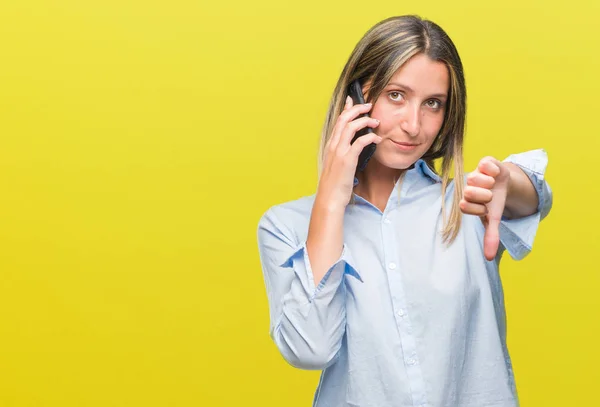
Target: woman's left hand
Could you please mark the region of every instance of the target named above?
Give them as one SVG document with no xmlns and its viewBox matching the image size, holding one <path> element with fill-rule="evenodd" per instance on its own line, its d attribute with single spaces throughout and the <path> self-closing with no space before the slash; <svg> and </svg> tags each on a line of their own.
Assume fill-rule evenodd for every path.
<svg viewBox="0 0 600 407">
<path fill-rule="evenodd" d="M 484 254 L 487 260 L 493 260 L 497 253 L 499 245 L 499 225 L 504 212 L 510 179 L 510 172 L 506 165 L 492 157 L 486 157 L 480 160 L 476 170 L 470 173 L 467 177 L 467 184 L 464 190 L 463 197 L 460 203 L 460 208 L 463 213 L 480 216 L 485 227 L 484 246 Z"/>
</svg>

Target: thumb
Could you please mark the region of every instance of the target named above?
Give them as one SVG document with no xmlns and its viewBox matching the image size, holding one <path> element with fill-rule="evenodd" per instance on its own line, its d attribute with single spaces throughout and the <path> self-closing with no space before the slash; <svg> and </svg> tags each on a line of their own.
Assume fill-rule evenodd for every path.
<svg viewBox="0 0 600 407">
<path fill-rule="evenodd" d="M 499 230 L 500 218 L 496 216 L 490 216 L 488 219 L 484 237 L 484 254 L 487 260 L 493 260 L 497 253 L 499 245 Z"/>
</svg>

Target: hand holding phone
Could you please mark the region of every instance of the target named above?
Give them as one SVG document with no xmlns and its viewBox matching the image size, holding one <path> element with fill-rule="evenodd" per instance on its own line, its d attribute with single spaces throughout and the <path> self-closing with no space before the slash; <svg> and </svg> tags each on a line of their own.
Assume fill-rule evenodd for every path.
<svg viewBox="0 0 600 407">
<path fill-rule="evenodd" d="M 315 201 L 315 205 L 328 207 L 328 211 L 335 211 L 343 209 L 350 201 L 354 188 L 354 181 L 358 167 L 359 157 L 365 148 L 371 144 L 377 145 L 383 139 L 372 131 L 366 131 L 361 137 L 355 135 L 367 127 L 376 128 L 380 123 L 366 114 L 373 107 L 364 103 L 352 104 L 352 97 L 346 97 L 346 102 L 343 110 L 338 117 L 332 131 L 324 148 L 323 165 L 321 172 Z M 363 157 L 361 169 L 366 162 Z"/>
<path fill-rule="evenodd" d="M 354 104 L 364 104 L 365 102 L 361 84 L 359 80 L 354 80 L 348 87 L 347 93 L 352 99 Z M 363 171 L 372 155 L 375 151 L 376 147 L 376 143 L 371 143 L 362 150 L 359 156 L 357 167 L 357 171 Z M 356 132 L 350 144 L 353 144 L 358 138 L 373 132 L 372 128 L 366 127 Z M 368 113 L 363 113 L 358 117 L 368 117 Z"/>
</svg>

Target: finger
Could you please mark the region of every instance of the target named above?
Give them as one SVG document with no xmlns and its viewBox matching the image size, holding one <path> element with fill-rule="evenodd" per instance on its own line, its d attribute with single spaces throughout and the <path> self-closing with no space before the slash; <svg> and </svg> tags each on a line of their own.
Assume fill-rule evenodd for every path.
<svg viewBox="0 0 600 407">
<path fill-rule="evenodd" d="M 492 157 L 489 156 L 482 159 L 479 164 L 478 167 L 479 172 L 483 173 L 483 174 L 491 176 L 495 178 L 500 174 L 500 168 L 499 161 Z"/>
<path fill-rule="evenodd" d="M 346 97 L 344 110 L 348 109 L 349 107 L 353 106 L 353 101 L 351 97 L 351 96 L 347 95 L 349 96 Z"/>
<path fill-rule="evenodd" d="M 487 260 L 493 260 L 497 253 L 499 245 L 499 227 L 500 219 L 493 217 L 489 217 L 484 237 L 484 254 Z"/>
<path fill-rule="evenodd" d="M 359 115 L 368 112 L 372 106 L 372 103 L 351 105 L 341 113 L 337 120 L 336 124 L 333 131 L 333 139 L 330 144 L 324 161 L 328 161 L 327 158 L 328 155 L 337 152 L 340 145 L 340 141 L 342 137 L 342 133 L 349 122 L 354 120 Z M 345 149 L 340 154 L 345 155 L 349 146 L 349 142 L 344 145 Z M 353 103 L 352 99 L 346 101 L 350 104 Z"/>
<path fill-rule="evenodd" d="M 350 149 L 352 156 L 357 160 L 364 147 L 372 143 L 378 144 L 382 141 L 382 137 L 379 136 L 374 133 L 371 133 L 364 136 L 358 138 L 352 145 Z"/>
<path fill-rule="evenodd" d="M 349 147 L 352 140 L 357 132 L 362 129 L 369 127 L 374 129 L 380 124 L 379 120 L 369 117 L 361 117 L 349 123 L 343 131 L 339 142 L 338 146 Z"/>
<path fill-rule="evenodd" d="M 340 136 L 343 130 L 344 126 L 340 126 L 340 121 L 343 120 L 342 114 L 347 111 L 353 106 L 353 101 L 351 97 L 347 95 L 344 108 L 337 121 L 333 129 L 332 134 L 327 144 L 326 148 L 330 149 L 330 151 L 334 151 L 336 148 L 340 138 Z"/>
<path fill-rule="evenodd" d="M 351 106 L 343 111 L 338 118 L 336 125 L 342 133 L 345 128 L 346 128 L 347 124 L 353 121 L 359 116 L 363 114 L 368 113 L 372 106 L 371 102 L 366 104 L 358 104 Z"/>
<path fill-rule="evenodd" d="M 488 189 L 472 186 L 467 185 L 464 190 L 463 195 L 463 199 L 471 203 L 482 204 L 486 204 L 492 201 L 493 195 L 492 191 Z"/>
<path fill-rule="evenodd" d="M 489 189 L 491 190 L 495 184 L 495 178 L 485 174 L 478 172 L 480 171 L 475 171 L 467 174 L 467 185 Z"/>
<path fill-rule="evenodd" d="M 466 214 L 481 216 L 484 216 L 488 214 L 488 210 L 486 206 L 482 204 L 468 202 L 463 199 L 460 201 L 459 206 L 462 212 Z"/>
</svg>

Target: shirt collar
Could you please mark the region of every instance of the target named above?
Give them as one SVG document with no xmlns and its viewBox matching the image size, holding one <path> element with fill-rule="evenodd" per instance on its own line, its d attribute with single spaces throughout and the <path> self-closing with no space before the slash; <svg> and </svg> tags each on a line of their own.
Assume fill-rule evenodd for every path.
<svg viewBox="0 0 600 407">
<path fill-rule="evenodd" d="M 426 175 L 436 182 L 440 182 L 442 181 L 441 177 L 434 172 L 427 164 L 423 159 L 419 159 L 415 164 L 415 168 L 422 174 Z"/>
</svg>

